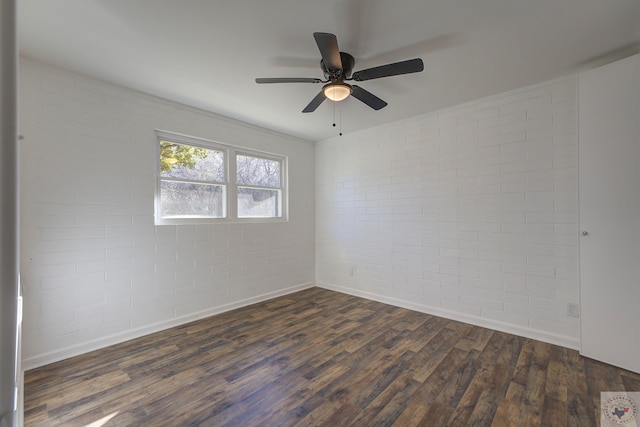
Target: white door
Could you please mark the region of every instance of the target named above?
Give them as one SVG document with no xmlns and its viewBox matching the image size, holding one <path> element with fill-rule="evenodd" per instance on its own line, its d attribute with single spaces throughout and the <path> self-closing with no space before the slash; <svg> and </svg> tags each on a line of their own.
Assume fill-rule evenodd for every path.
<svg viewBox="0 0 640 427">
<path fill-rule="evenodd" d="M 579 148 L 580 244 L 581 332 L 581 353 L 586 356 L 640 373 L 640 54 L 632 57 L 581 74 L 579 78 Z"/>
</svg>

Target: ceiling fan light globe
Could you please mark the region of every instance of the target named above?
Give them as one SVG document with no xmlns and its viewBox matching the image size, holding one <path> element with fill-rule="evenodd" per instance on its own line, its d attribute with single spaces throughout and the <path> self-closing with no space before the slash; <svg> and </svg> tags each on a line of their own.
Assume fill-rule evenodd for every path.
<svg viewBox="0 0 640 427">
<path fill-rule="evenodd" d="M 327 85 L 323 88 L 323 92 L 325 96 L 329 99 L 333 101 L 341 101 L 347 98 L 351 94 L 352 90 L 351 86 L 347 84 L 341 83 L 332 83 Z"/>
</svg>

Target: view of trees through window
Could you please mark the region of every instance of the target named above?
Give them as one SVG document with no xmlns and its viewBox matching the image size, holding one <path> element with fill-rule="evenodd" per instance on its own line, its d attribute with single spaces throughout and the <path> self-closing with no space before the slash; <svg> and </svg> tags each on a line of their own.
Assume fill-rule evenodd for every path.
<svg viewBox="0 0 640 427">
<path fill-rule="evenodd" d="M 236 166 L 237 170 L 237 183 L 247 185 L 280 188 L 280 161 L 239 154 L 238 153 Z"/>
<path fill-rule="evenodd" d="M 167 140 L 160 138 L 159 175 L 159 218 L 164 219 L 205 218 L 226 218 L 229 213 L 227 206 L 229 197 L 236 199 L 237 205 L 231 211 L 238 218 L 278 218 L 283 216 L 283 160 L 277 158 L 236 152 L 234 148 L 216 144 L 212 148 Z M 229 167 L 236 172 L 235 182 L 228 180 L 227 162 L 231 163 Z"/>
<path fill-rule="evenodd" d="M 225 216 L 225 173 L 224 152 L 165 141 L 160 141 L 161 195 L 161 216 L 166 217 L 209 217 L 220 218 Z"/>
<path fill-rule="evenodd" d="M 281 217 L 281 161 L 246 155 L 238 154 L 236 158 L 238 212 L 238 217 Z"/>
</svg>

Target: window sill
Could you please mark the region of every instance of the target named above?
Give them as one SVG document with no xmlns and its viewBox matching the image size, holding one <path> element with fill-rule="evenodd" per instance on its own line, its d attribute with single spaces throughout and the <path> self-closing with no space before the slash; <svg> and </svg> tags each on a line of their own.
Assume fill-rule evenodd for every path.
<svg viewBox="0 0 640 427">
<path fill-rule="evenodd" d="M 158 226 L 167 225 L 209 225 L 232 224 L 239 224 L 272 223 L 281 223 L 288 222 L 288 218 L 281 217 L 275 218 L 203 218 L 186 217 L 182 218 L 171 218 L 155 219 L 154 225 Z"/>
</svg>

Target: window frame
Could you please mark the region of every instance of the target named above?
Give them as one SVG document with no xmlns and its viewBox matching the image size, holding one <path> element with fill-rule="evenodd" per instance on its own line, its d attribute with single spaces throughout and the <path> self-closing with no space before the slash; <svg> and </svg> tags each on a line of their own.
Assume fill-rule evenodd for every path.
<svg viewBox="0 0 640 427">
<path fill-rule="evenodd" d="M 156 130 L 155 184 L 154 203 L 154 225 L 185 225 L 231 223 L 263 223 L 284 222 L 288 221 L 288 156 L 217 142 L 201 138 L 189 136 L 161 130 Z M 224 159 L 224 182 L 211 181 L 210 184 L 224 186 L 224 217 L 197 217 L 163 218 L 161 214 L 161 181 L 170 179 L 162 177 L 160 160 L 161 152 L 161 141 L 165 141 L 212 150 L 223 151 Z M 263 187 L 238 184 L 236 162 L 237 155 L 243 155 L 276 161 L 280 163 L 280 187 L 264 187 L 264 189 L 281 191 L 280 217 L 238 217 L 238 187 L 261 188 Z"/>
</svg>

